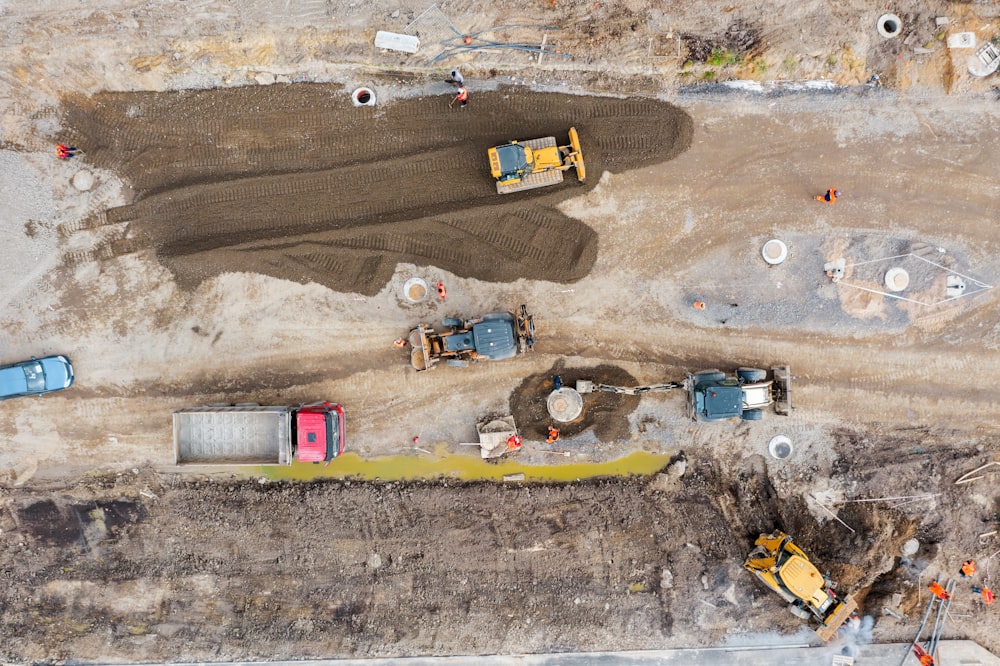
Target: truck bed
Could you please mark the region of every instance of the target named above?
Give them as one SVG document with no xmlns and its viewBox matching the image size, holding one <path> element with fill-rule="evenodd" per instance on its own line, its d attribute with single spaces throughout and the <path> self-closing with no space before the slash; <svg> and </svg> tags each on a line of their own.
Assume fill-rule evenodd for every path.
<svg viewBox="0 0 1000 666">
<path fill-rule="evenodd" d="M 232 465 L 287 465 L 291 463 L 292 450 L 291 433 L 292 410 L 287 407 L 263 406 L 188 407 L 174 412 L 174 440 L 175 464 Z"/>
</svg>

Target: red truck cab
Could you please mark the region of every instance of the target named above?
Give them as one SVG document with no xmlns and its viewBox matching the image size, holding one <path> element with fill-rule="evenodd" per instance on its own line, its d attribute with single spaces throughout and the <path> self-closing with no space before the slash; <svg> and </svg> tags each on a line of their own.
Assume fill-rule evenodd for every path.
<svg viewBox="0 0 1000 666">
<path fill-rule="evenodd" d="M 325 462 L 329 463 L 344 452 L 345 440 L 344 410 L 341 405 L 328 402 L 301 406 L 295 413 L 295 425 L 298 462 Z"/>
</svg>

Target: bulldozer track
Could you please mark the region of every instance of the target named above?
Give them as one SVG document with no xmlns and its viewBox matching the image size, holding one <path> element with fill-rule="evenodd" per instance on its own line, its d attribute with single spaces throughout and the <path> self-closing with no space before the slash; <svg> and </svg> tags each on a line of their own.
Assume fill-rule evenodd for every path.
<svg viewBox="0 0 1000 666">
<path fill-rule="evenodd" d="M 676 107 L 662 102 L 546 94 L 534 95 L 540 107 L 527 114 L 511 90 L 476 94 L 476 113 L 447 110 L 448 95 L 395 102 L 377 110 L 353 107 L 340 87 L 309 84 L 279 90 L 257 87 L 173 93 L 105 93 L 68 108 L 64 123 L 85 148 L 88 143 L 106 146 L 87 154 L 99 167 L 116 168 L 137 192 L 135 202 L 111 209 L 61 233 L 126 223 L 128 238 L 143 239 L 184 284 L 196 283 L 210 271 L 194 268 L 199 263 L 219 270 L 256 271 L 371 295 L 381 289 L 396 261 L 430 263 L 466 276 L 504 282 L 527 277 L 564 281 L 583 278 L 596 258 L 597 234 L 554 208 L 560 201 L 584 191 L 567 183 L 500 198 L 490 177 L 486 149 L 495 142 L 553 137 L 563 143 L 571 124 L 579 128 L 589 171 L 599 175 L 604 168 L 634 168 L 672 158 L 691 144 L 691 119 Z M 106 259 L 142 249 L 140 241 L 129 241 L 74 255 L 74 261 Z M 406 223 L 406 232 L 380 226 Z"/>
<path fill-rule="evenodd" d="M 64 237 L 68 237 L 78 232 L 95 229 L 105 225 L 114 224 L 114 222 L 109 221 L 108 215 L 106 211 L 101 211 L 59 226 L 59 234 Z"/>
</svg>

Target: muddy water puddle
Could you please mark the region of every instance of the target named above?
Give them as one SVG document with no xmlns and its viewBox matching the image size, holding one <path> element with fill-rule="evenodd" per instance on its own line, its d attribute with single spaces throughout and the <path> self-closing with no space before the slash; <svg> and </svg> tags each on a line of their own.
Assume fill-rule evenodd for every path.
<svg viewBox="0 0 1000 666">
<path fill-rule="evenodd" d="M 669 456 L 644 452 L 637 452 L 617 460 L 597 463 L 573 463 L 569 457 L 558 456 L 559 464 L 531 465 L 522 463 L 515 459 L 491 462 L 467 455 L 437 451 L 429 454 L 419 453 L 370 459 L 349 452 L 327 466 L 294 463 L 288 467 L 254 467 L 251 475 L 276 480 L 293 480 L 308 481 L 326 479 L 356 479 L 370 481 L 406 481 L 436 479 L 452 479 L 464 481 L 499 481 L 515 479 L 530 482 L 569 482 L 586 479 L 623 476 L 644 476 L 653 474 L 667 465 Z"/>
</svg>

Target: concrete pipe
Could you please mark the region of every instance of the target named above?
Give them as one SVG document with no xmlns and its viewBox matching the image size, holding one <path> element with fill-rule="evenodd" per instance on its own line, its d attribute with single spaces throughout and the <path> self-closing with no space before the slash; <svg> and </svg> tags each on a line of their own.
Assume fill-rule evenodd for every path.
<svg viewBox="0 0 1000 666">
<path fill-rule="evenodd" d="M 372 89 L 363 87 L 357 89 L 352 92 L 352 101 L 355 106 L 376 106 L 376 95 Z"/>
<path fill-rule="evenodd" d="M 894 38 L 900 34 L 902 26 L 902 21 L 897 15 L 889 13 L 879 17 L 877 21 L 877 28 L 878 32 L 882 37 L 887 39 Z"/>
</svg>

